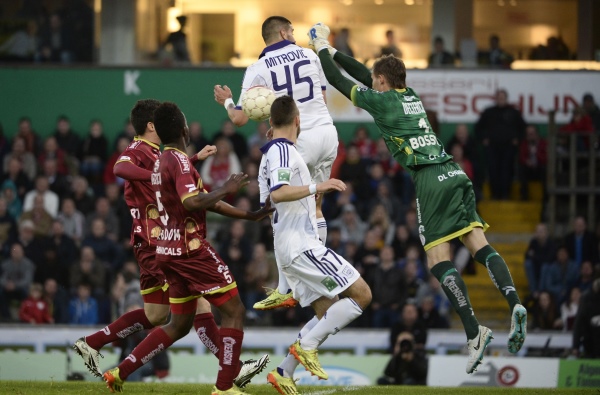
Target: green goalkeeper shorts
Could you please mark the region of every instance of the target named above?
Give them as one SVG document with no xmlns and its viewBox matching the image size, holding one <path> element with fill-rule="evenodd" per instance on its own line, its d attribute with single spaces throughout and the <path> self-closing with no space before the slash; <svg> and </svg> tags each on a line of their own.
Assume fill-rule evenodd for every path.
<svg viewBox="0 0 600 395">
<path fill-rule="evenodd" d="M 457 163 L 449 161 L 444 163 L 425 166 L 415 171 L 413 175 L 416 191 L 416 198 L 417 217 L 419 225 L 419 237 L 426 251 L 435 246 L 461 236 L 469 232 L 474 228 L 479 227 L 485 230 L 489 227 L 479 215 L 476 210 L 476 199 L 471 181 Z"/>
</svg>

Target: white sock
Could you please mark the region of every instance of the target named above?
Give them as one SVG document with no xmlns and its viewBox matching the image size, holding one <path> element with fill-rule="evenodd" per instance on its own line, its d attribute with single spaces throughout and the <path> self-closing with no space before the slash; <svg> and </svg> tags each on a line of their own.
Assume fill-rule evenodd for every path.
<svg viewBox="0 0 600 395">
<path fill-rule="evenodd" d="M 292 378 L 295 371 L 299 363 L 294 356 L 288 353 L 287 355 L 280 364 L 280 365 L 277 367 L 283 371 L 283 377 Z M 319 321 L 316 315 L 311 320 L 306 323 L 304 327 L 300 330 L 297 339 L 302 339 Z M 282 374 L 282 372 L 278 373 Z"/>
<path fill-rule="evenodd" d="M 344 298 L 333 304 L 326 312 L 323 317 L 310 332 L 303 336 L 301 340 L 301 345 L 303 349 L 309 350 L 313 350 L 326 340 L 328 336 L 337 333 L 351 322 L 360 316 L 363 312 L 357 303 L 351 298 Z"/>
<path fill-rule="evenodd" d="M 327 224 L 325 218 L 321 217 L 322 218 L 317 218 L 317 228 L 319 237 L 323 245 L 325 245 L 327 240 Z"/>
<path fill-rule="evenodd" d="M 290 287 L 285 276 L 281 270 L 278 265 L 278 284 L 277 288 L 280 293 L 285 295 L 286 294 L 290 292 Z"/>
</svg>

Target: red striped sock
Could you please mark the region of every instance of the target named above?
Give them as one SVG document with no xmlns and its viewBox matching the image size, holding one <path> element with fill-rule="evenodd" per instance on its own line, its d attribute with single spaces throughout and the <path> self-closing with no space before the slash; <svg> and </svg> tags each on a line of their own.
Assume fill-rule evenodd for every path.
<svg viewBox="0 0 600 395">
<path fill-rule="evenodd" d="M 239 361 L 244 333 L 240 330 L 232 328 L 221 328 L 219 332 L 220 333 L 219 354 L 219 365 L 220 367 L 217 378 L 216 387 L 222 391 L 229 389 L 233 386 L 233 381 L 239 372 L 240 361 Z"/>
<path fill-rule="evenodd" d="M 155 327 L 149 322 L 143 309 L 137 309 L 124 314 L 116 320 L 101 330 L 89 336 L 86 336 L 85 340 L 89 346 L 96 350 L 100 350 L 105 345 L 119 339 L 123 339 L 134 333 L 138 332 L 145 329 L 149 329 Z"/>
<path fill-rule="evenodd" d="M 140 367 L 151 360 L 158 353 L 165 350 L 173 344 L 173 341 L 160 326 L 150 333 L 132 352 L 132 353 L 119 364 L 119 376 L 123 381 L 132 373 Z"/>
</svg>

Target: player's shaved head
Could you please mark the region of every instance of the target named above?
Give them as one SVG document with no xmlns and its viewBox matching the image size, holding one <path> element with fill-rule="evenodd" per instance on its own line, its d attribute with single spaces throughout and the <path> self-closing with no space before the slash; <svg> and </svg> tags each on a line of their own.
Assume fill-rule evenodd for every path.
<svg viewBox="0 0 600 395">
<path fill-rule="evenodd" d="M 262 25 L 262 36 L 265 43 L 270 43 L 274 41 L 279 41 L 279 32 L 282 30 L 288 30 L 291 26 L 291 21 L 284 17 L 280 16 L 271 16 L 264 21 Z"/>
<path fill-rule="evenodd" d="M 373 70 L 373 75 L 383 75 L 385 78 L 389 86 L 394 89 L 401 89 L 406 88 L 406 68 L 402 60 L 392 55 L 384 55 L 374 63 Z"/>
<path fill-rule="evenodd" d="M 186 125 L 185 116 L 176 104 L 172 102 L 162 102 L 154 112 L 154 125 L 157 133 L 163 144 L 171 144 L 181 137 Z"/>
<path fill-rule="evenodd" d="M 153 122 L 154 112 L 160 104 L 159 100 L 151 99 L 144 99 L 136 102 L 130 113 L 130 121 L 134 128 L 136 135 L 142 135 L 145 133 L 148 122 Z"/>
<path fill-rule="evenodd" d="M 293 124 L 295 117 L 299 115 L 299 111 L 293 98 L 289 96 L 281 96 L 274 101 L 271 106 L 271 114 L 270 123 L 274 128 L 286 126 Z"/>
</svg>

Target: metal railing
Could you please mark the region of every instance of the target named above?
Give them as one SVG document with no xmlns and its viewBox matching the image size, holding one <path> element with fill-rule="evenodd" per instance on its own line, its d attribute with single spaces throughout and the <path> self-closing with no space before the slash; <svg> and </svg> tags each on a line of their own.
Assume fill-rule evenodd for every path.
<svg viewBox="0 0 600 395">
<path fill-rule="evenodd" d="M 600 195 L 600 183 L 598 179 L 599 171 L 597 167 L 600 163 L 600 152 L 598 144 L 598 133 L 582 132 L 560 132 L 555 121 L 555 112 L 550 112 L 549 117 L 548 137 L 547 191 L 548 201 L 547 210 L 548 226 L 551 233 L 555 232 L 557 226 L 562 222 L 570 223 L 576 216 L 581 215 L 587 219 L 587 223 L 591 226 L 596 223 L 596 200 Z M 560 221 L 559 214 L 564 213 L 566 208 L 566 221 Z M 582 201 L 586 202 L 582 208 Z"/>
</svg>

